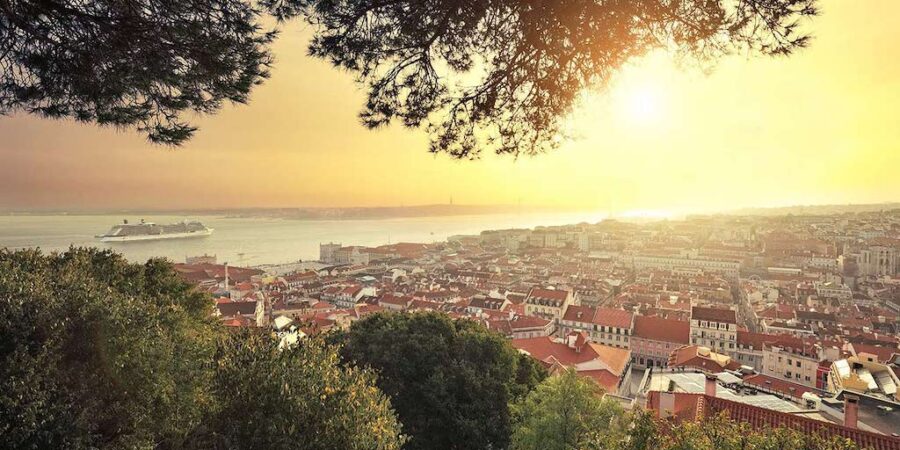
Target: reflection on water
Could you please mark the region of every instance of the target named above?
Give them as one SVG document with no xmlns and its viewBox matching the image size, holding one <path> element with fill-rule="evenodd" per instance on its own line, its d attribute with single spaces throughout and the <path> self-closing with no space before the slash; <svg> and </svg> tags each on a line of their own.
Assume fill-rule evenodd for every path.
<svg viewBox="0 0 900 450">
<path fill-rule="evenodd" d="M 583 222 L 598 222 L 604 214 L 568 213 L 564 214 L 515 214 L 333 221 L 242 218 L 228 218 L 212 216 L 159 216 L 129 217 L 130 220 L 144 219 L 162 224 L 178 222 L 187 219 L 195 219 L 216 230 L 212 236 L 200 238 L 119 243 L 100 243 L 93 236 L 104 233 L 112 226 L 121 222 L 124 217 L 108 215 L 79 216 L 59 215 L 37 216 L 0 216 L 0 247 L 18 248 L 37 247 L 47 251 L 62 250 L 72 245 L 110 248 L 123 254 L 132 261 L 140 261 L 159 256 L 181 263 L 187 255 L 215 254 L 219 260 L 238 265 L 254 265 L 318 259 L 318 243 L 334 241 L 349 245 L 375 246 L 393 242 L 436 242 L 458 234 L 476 234 L 484 230 L 508 228 L 530 228 L 542 225 L 558 225 Z"/>
</svg>

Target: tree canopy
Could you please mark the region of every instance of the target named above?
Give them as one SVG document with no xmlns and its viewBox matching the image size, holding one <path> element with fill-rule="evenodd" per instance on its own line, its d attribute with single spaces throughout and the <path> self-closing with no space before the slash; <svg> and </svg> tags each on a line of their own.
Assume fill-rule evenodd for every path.
<svg viewBox="0 0 900 450">
<path fill-rule="evenodd" d="M 526 397 L 524 401 L 514 406 L 514 424 L 510 450 L 568 450 L 585 449 L 610 432 L 624 413 L 621 407 L 611 400 L 602 398 L 602 389 L 593 380 L 578 376 L 574 370 L 567 370 L 560 375 L 548 378 Z"/>
<path fill-rule="evenodd" d="M 809 44 L 809 36 L 800 29 L 801 20 L 816 14 L 816 0 L 744 0 L 734 1 L 686 0 L 258 0 L 145 0 L 51 1 L 0 0 L 0 113 L 21 110 L 50 117 L 68 117 L 101 124 L 138 127 L 154 142 L 181 144 L 195 131 L 183 116 L 190 111 L 212 113 L 225 101 L 245 102 L 253 85 L 264 79 L 272 62 L 268 47 L 275 34 L 260 27 L 260 16 L 267 12 L 282 21 L 298 17 L 312 24 L 313 38 L 308 52 L 352 73 L 369 92 L 360 116 L 365 125 L 376 128 L 395 121 L 412 128 L 425 128 L 431 139 L 429 151 L 473 159 L 486 149 L 500 154 L 531 155 L 557 147 L 563 137 L 563 122 L 585 90 L 604 86 L 622 65 L 652 49 L 661 48 L 694 60 L 711 61 L 732 53 L 786 55 Z"/>
<path fill-rule="evenodd" d="M 212 308 L 208 298 L 196 292 L 175 276 L 168 263 L 153 259 L 142 265 L 129 264 L 120 256 L 106 251 L 78 250 L 45 257 L 37 251 L 0 252 L 0 425 L 1 445 L 10 448 L 124 448 L 151 447 L 157 442 L 176 441 L 200 421 L 208 401 L 210 374 L 203 366 L 212 358 L 215 346 L 212 337 L 217 325 L 211 317 Z"/>
<path fill-rule="evenodd" d="M 637 408 L 627 412 L 610 399 L 600 397 L 601 389 L 591 380 L 578 377 L 574 371 L 568 371 L 544 381 L 520 403 L 514 405 L 514 423 L 511 450 L 547 449 L 556 450 L 858 450 L 858 446 L 849 440 L 838 437 L 826 437 L 789 428 L 753 429 L 748 423 L 731 421 L 724 413 L 699 422 L 669 422 L 655 418 L 652 412 Z"/>
<path fill-rule="evenodd" d="M 343 337 L 342 357 L 351 365 L 373 368 L 378 375 L 377 385 L 388 395 L 410 440 L 405 448 L 412 450 L 425 449 L 478 449 L 507 447 L 511 430 L 509 404 L 518 400 L 546 375 L 543 369 L 528 358 L 518 354 L 505 338 L 470 320 L 453 320 L 445 314 L 432 312 L 407 314 L 377 313 L 355 323 Z"/>
<path fill-rule="evenodd" d="M 263 11 L 247 0 L 56 0 L 50 1 L 0 0 L 0 114 L 20 110 L 52 118 L 68 117 L 85 122 L 122 127 L 135 127 L 146 134 L 153 143 L 178 144 L 188 139 L 195 130 L 184 115 L 191 112 L 210 113 L 217 111 L 225 101 L 245 103 L 252 88 L 266 77 L 272 60 L 268 47 L 275 35 L 262 29 L 258 21 Z"/>
<path fill-rule="evenodd" d="M 0 252 L 0 448 L 21 449 L 73 448 L 245 449 L 266 448 L 397 450 L 403 443 L 399 424 L 386 396 L 375 387 L 372 372 L 340 366 L 337 350 L 314 338 L 296 347 L 278 351 L 278 341 L 263 330 L 230 333 L 212 317 L 212 299 L 181 280 L 168 262 L 153 259 L 144 264 L 131 264 L 110 251 L 73 249 L 60 254 L 42 255 L 38 250 Z"/>
<path fill-rule="evenodd" d="M 400 435 L 400 425 L 386 396 L 374 386 L 374 376 L 370 371 L 340 366 L 337 351 L 318 339 L 306 339 L 295 347 L 279 348 L 278 341 L 268 334 L 252 330 L 226 336 L 216 360 L 212 393 L 216 399 L 214 409 L 189 441 L 192 448 L 242 449 L 363 450 L 399 450 L 406 439 Z"/>
</svg>

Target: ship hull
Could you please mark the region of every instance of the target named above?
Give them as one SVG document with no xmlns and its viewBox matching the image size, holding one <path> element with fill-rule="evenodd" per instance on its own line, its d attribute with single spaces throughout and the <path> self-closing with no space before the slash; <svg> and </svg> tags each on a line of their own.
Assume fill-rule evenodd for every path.
<svg viewBox="0 0 900 450">
<path fill-rule="evenodd" d="M 214 230 L 215 229 L 209 228 L 204 230 L 178 233 L 165 233 L 153 235 L 110 236 L 98 236 L 99 242 L 126 242 L 145 241 L 194 238 L 206 237 L 211 235 Z"/>
</svg>

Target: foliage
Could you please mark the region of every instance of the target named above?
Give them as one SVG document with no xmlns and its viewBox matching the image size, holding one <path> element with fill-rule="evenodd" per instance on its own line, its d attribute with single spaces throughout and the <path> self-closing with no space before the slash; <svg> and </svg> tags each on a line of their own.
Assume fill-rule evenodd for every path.
<svg viewBox="0 0 900 450">
<path fill-rule="evenodd" d="M 712 417 L 700 422 L 685 422 L 675 425 L 655 419 L 650 411 L 637 410 L 627 413 L 620 418 L 621 426 L 611 428 L 608 432 L 597 436 L 584 448 L 612 450 L 858 450 L 859 447 L 849 440 L 838 437 L 827 438 L 817 434 L 808 434 L 801 431 L 788 428 L 764 429 L 755 430 L 746 423 L 732 421 L 724 414 Z"/>
<path fill-rule="evenodd" d="M 227 333 L 212 316 L 212 300 L 181 280 L 168 262 L 153 259 L 142 265 L 130 264 L 117 254 L 93 249 L 71 249 L 65 253 L 46 255 L 34 250 L 0 252 L 0 448 L 21 449 L 71 448 L 131 449 L 136 448 L 272 448 L 390 450 L 401 447 L 400 426 L 385 395 L 375 387 L 372 372 L 339 366 L 338 352 L 317 339 L 281 352 L 275 337 L 257 332 Z"/>
<path fill-rule="evenodd" d="M 511 450 L 572 450 L 583 449 L 612 431 L 612 426 L 623 413 L 620 406 L 611 400 L 602 398 L 602 389 L 591 379 L 579 377 L 572 368 L 559 375 L 546 379 L 519 404 L 514 407 L 515 422 Z"/>
<path fill-rule="evenodd" d="M 133 126 L 146 133 L 152 142 L 177 145 L 188 139 L 196 129 L 182 118 L 188 112 L 213 113 L 226 101 L 246 103 L 251 89 L 265 78 L 272 60 L 268 47 L 275 34 L 262 30 L 258 22 L 261 11 L 251 2 L 244 0 L 56 0 L 52 1 L 0 0 L 0 114 L 18 110 L 53 118 L 69 117 L 80 121 L 120 127 Z"/>
<path fill-rule="evenodd" d="M 555 1 L 523 0 L 267 0 L 263 2 L 281 19 L 301 15 L 314 25 L 315 35 L 309 52 L 355 74 L 368 89 L 368 98 L 360 118 L 368 127 L 378 127 L 396 120 L 408 127 L 425 127 L 432 137 L 430 151 L 447 153 L 458 158 L 476 158 L 485 147 L 499 154 L 528 155 L 554 148 L 560 140 L 562 123 L 586 88 L 605 85 L 619 67 L 654 48 L 661 48 L 704 63 L 732 53 L 785 55 L 808 44 L 810 37 L 799 30 L 798 20 L 816 14 L 816 0 L 751 0 L 731 1 L 687 0 L 577 0 Z"/>
<path fill-rule="evenodd" d="M 313 25 L 314 37 L 308 52 L 354 74 L 368 89 L 368 99 L 360 115 L 365 126 L 378 127 L 397 120 L 407 127 L 425 128 L 431 136 L 430 150 L 462 158 L 476 158 L 486 148 L 499 154 L 530 155 L 556 147 L 563 136 L 562 124 L 585 90 L 606 85 L 614 73 L 628 61 L 659 47 L 693 60 L 708 62 L 732 53 L 786 55 L 809 44 L 809 36 L 799 29 L 800 20 L 816 14 L 816 0 L 749 0 L 731 1 L 689 0 L 456 0 L 95 0 L 0 0 L 0 113 L 16 110 L 117 126 L 134 126 L 148 133 L 150 141 L 180 145 L 196 130 L 182 118 L 186 112 L 214 113 L 224 101 L 245 102 L 252 87 L 266 77 L 272 60 L 268 47 L 276 34 L 262 30 L 259 21 L 263 10 L 282 20 L 300 16 Z"/>
<path fill-rule="evenodd" d="M 176 276 L 168 263 L 153 259 L 143 265 L 129 264 L 122 257 L 108 251 L 72 249 L 64 253 L 45 256 L 34 250 L 12 252 L 0 250 L 0 432 L 4 448 L 79 448 L 88 447 L 121 448 L 147 447 L 165 441 L 177 443 L 200 420 L 208 399 L 208 377 L 203 365 L 214 353 L 212 309 L 208 298 L 194 291 Z"/>
<path fill-rule="evenodd" d="M 467 449 L 506 448 L 510 434 L 509 403 L 531 389 L 544 375 L 544 371 L 530 362 L 524 363 L 505 338 L 470 320 L 453 320 L 443 313 L 404 314 L 382 313 L 374 314 L 354 324 L 343 337 L 342 357 L 351 365 L 374 368 L 378 374 L 377 385 L 390 397 L 406 433 L 411 437 L 406 449 Z"/>
<path fill-rule="evenodd" d="M 656 419 L 651 412 L 639 408 L 625 413 L 614 401 L 600 399 L 601 389 L 589 379 L 580 378 L 571 370 L 560 375 L 546 379 L 520 403 L 514 406 L 515 422 L 511 450 L 545 449 L 550 450 L 775 450 L 858 450 L 858 446 L 849 440 L 838 437 L 829 438 L 788 428 L 754 430 L 747 423 L 731 421 L 725 414 L 712 417 L 700 422 L 684 422 L 676 424 Z"/>
<path fill-rule="evenodd" d="M 788 450 L 855 450 L 859 447 L 847 439 L 838 437 L 826 438 L 814 433 L 808 434 L 801 431 L 785 428 L 754 430 L 746 423 L 731 421 L 724 413 L 700 422 L 686 423 L 671 429 L 668 445 L 661 447 L 665 450 Z"/>
<path fill-rule="evenodd" d="M 191 441 L 193 448 L 240 449 L 305 449 L 392 450 L 399 449 L 405 440 L 400 434 L 400 426 L 386 396 L 374 386 L 374 376 L 370 371 L 338 366 L 338 352 L 319 339 L 305 340 L 298 346 L 280 350 L 277 341 L 270 336 L 252 331 L 226 336 L 216 360 L 214 394 L 219 404 Z"/>
</svg>

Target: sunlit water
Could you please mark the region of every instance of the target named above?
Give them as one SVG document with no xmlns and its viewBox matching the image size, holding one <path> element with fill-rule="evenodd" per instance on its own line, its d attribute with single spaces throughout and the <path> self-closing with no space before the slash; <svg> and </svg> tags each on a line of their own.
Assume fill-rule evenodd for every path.
<svg viewBox="0 0 900 450">
<path fill-rule="evenodd" d="M 101 243 L 93 236 L 105 233 L 112 226 L 122 221 L 123 216 L 103 215 L 76 216 L 68 215 L 21 216 L 0 216 L 0 247 L 17 248 L 38 247 L 46 251 L 63 250 L 71 246 L 92 246 L 112 249 L 123 254 L 131 261 L 143 261 L 151 257 L 165 257 L 177 262 L 183 262 L 185 257 L 205 254 L 216 255 L 219 260 L 241 265 L 273 264 L 318 259 L 318 244 L 325 242 L 339 242 L 345 245 L 372 246 L 400 242 L 428 242 L 443 241 L 449 236 L 463 234 L 476 234 L 484 230 L 508 228 L 531 228 L 542 225 L 558 225 L 585 222 L 598 222 L 604 214 L 576 213 L 560 214 L 510 214 L 336 221 L 242 218 L 227 218 L 219 216 L 146 216 L 141 218 L 161 224 L 172 223 L 187 219 L 198 220 L 216 230 L 211 236 L 199 238 L 119 243 Z M 133 222 L 140 217 L 129 217 Z"/>
</svg>

